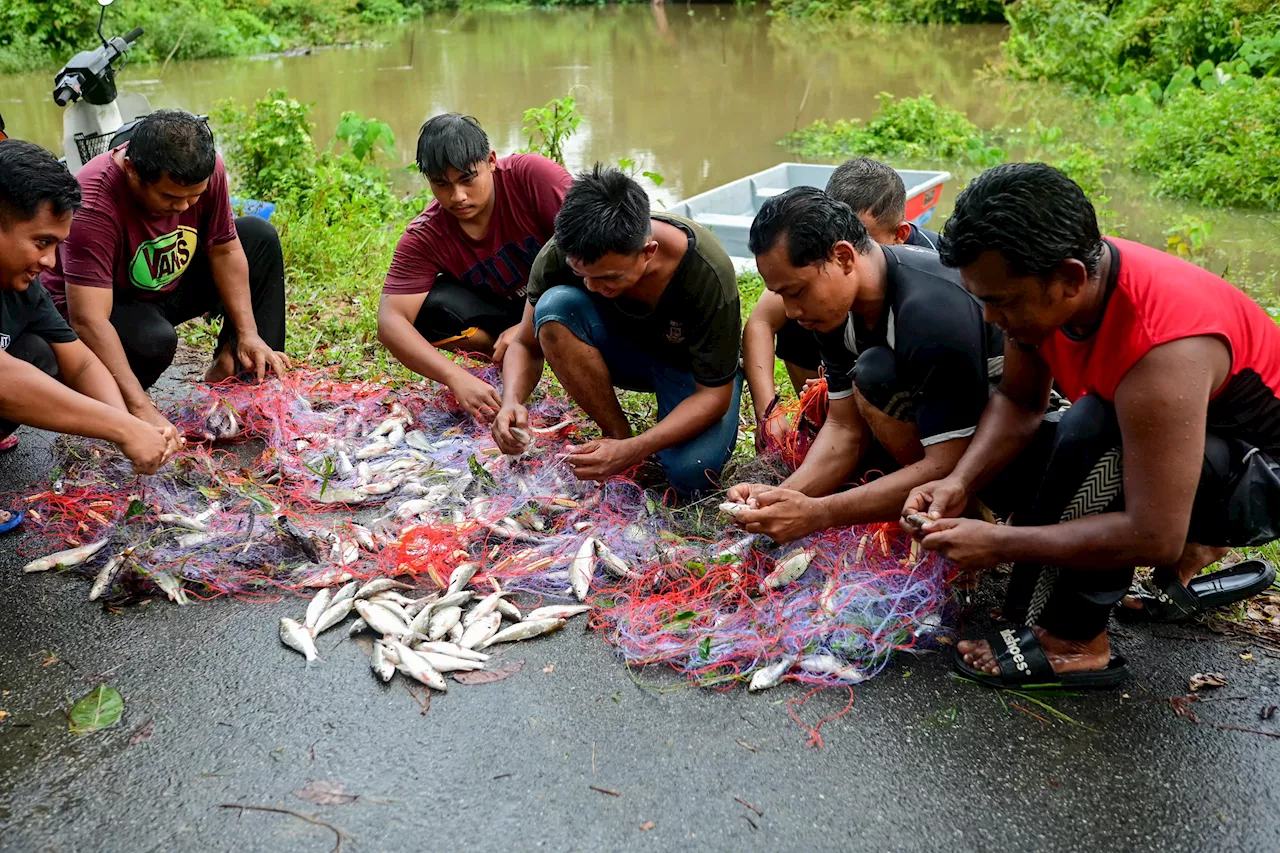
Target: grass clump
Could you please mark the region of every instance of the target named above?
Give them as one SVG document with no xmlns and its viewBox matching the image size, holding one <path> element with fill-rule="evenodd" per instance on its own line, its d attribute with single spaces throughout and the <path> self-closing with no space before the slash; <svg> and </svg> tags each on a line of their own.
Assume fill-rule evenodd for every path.
<svg viewBox="0 0 1280 853">
<path fill-rule="evenodd" d="M 877 95 L 879 106 L 873 118 L 865 123 L 858 119 L 837 120 L 833 124 L 820 120 L 785 137 L 781 142 L 786 148 L 804 156 L 818 158 L 866 156 L 884 159 L 967 161 L 982 166 L 996 165 L 1004 160 L 1005 154 L 1001 149 L 988 145 L 985 135 L 961 112 L 937 103 L 927 94 L 912 98 L 895 99 L 889 92 Z"/>
<path fill-rule="evenodd" d="M 856 17 L 875 22 L 890 23 L 990 23 L 1004 21 L 1004 0 L 775 0 L 771 8 L 773 14 L 798 19 L 830 19 Z"/>
</svg>

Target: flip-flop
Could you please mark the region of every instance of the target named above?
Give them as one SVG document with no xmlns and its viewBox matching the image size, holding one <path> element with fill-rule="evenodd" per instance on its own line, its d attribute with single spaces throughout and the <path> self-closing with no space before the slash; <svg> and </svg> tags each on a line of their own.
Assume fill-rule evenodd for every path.
<svg viewBox="0 0 1280 853">
<path fill-rule="evenodd" d="M 0 452 L 9 451 L 15 449 L 19 443 L 19 437 L 15 434 L 11 434 L 0 439 Z"/>
<path fill-rule="evenodd" d="M 1186 588 L 1171 575 L 1155 589 L 1140 587 L 1129 593 L 1143 603 L 1142 608 L 1132 608 L 1121 605 L 1115 608 L 1116 617 L 1123 621 L 1168 623 L 1184 621 L 1204 611 L 1243 600 L 1262 592 L 1276 581 L 1276 568 L 1264 560 L 1255 559 L 1246 561 L 1193 578 Z"/>
<path fill-rule="evenodd" d="M 959 676 L 983 685 L 999 688 L 1030 689 L 1109 689 L 1122 683 L 1128 676 L 1127 662 L 1123 656 L 1113 656 L 1104 670 L 1055 674 L 1035 632 L 1028 625 L 1003 629 L 983 636 L 995 653 L 1000 672 L 996 676 L 970 666 L 956 648 L 952 664 Z"/>
<path fill-rule="evenodd" d="M 21 525 L 25 518 L 24 513 L 20 510 L 11 510 L 10 517 L 7 521 L 0 522 L 0 534 L 6 533 L 16 528 Z"/>
</svg>

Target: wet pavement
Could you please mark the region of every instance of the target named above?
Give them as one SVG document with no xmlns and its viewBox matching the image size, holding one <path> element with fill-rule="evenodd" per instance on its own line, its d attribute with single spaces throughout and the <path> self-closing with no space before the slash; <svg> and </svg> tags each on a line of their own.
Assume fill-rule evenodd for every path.
<svg viewBox="0 0 1280 853">
<path fill-rule="evenodd" d="M 679 689 L 683 682 L 667 671 L 631 672 L 580 618 L 559 635 L 506 647 L 498 661 L 525 663 L 514 677 L 433 696 L 427 713 L 399 679 L 383 686 L 371 675 L 363 648 L 336 629 L 320 638 L 321 661 L 309 666 L 276 639 L 278 617 L 303 613 L 304 599 L 259 603 L 221 600 L 180 608 L 161 600 L 113 613 L 86 601 L 87 581 L 57 574 L 22 575 L 21 537 L 0 538 L 0 744 L 0 851 L 326 851 L 334 848 L 334 832 L 285 814 L 220 808 L 235 803 L 290 809 L 325 821 L 345 832 L 343 851 L 390 851 L 459 848 L 577 850 L 1187 850 L 1275 851 L 1280 842 L 1280 738 L 1216 728 L 1216 723 L 1280 733 L 1280 719 L 1260 720 L 1260 709 L 1280 702 L 1280 659 L 1261 647 L 1191 629 L 1125 627 L 1116 644 L 1135 672 L 1125 691 L 1043 699 L 1075 724 L 1034 703 L 955 680 L 941 654 L 904 658 L 856 691 L 853 709 L 821 727 L 822 749 L 788 716 L 788 706 L 809 725 L 844 708 L 848 693 L 824 690 L 800 705 L 806 690 L 787 685 L 765 694 Z M 121 691 L 126 709 L 121 724 L 95 735 L 71 736 L 63 710 L 103 680 Z M 50 460 L 45 436 L 24 429 L 21 449 L 0 459 L 0 494 L 44 476 Z M 1185 695 L 1191 673 L 1223 672 L 1229 685 L 1190 707 L 1199 723 L 1175 715 L 1167 697 Z M 345 805 L 314 805 L 293 793 L 317 779 L 339 783 L 357 800 Z"/>
</svg>

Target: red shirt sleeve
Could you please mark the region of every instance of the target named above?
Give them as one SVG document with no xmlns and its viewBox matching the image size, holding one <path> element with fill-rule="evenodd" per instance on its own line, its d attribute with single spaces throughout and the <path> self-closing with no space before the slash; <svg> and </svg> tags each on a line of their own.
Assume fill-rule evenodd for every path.
<svg viewBox="0 0 1280 853">
<path fill-rule="evenodd" d="M 202 213 L 199 231 L 205 250 L 231 241 L 237 238 L 224 163 L 219 155 L 205 194 L 201 197 Z"/>
<path fill-rule="evenodd" d="M 517 164 L 517 172 L 540 225 L 550 234 L 554 232 L 554 220 L 563 203 L 566 192 L 573 180 L 565 168 L 548 158 L 535 154 L 529 154 L 520 157 Z"/>
<path fill-rule="evenodd" d="M 397 244 L 392 261 L 384 282 L 383 293 L 395 295 L 404 294 L 423 294 L 429 292 L 436 278 L 443 270 L 437 258 L 437 248 L 411 225 L 401 237 Z"/>
<path fill-rule="evenodd" d="M 58 248 L 60 256 L 65 284 L 110 289 L 114 286 L 115 272 L 119 264 L 118 255 L 122 241 L 121 229 L 125 226 L 116 211 L 83 208 L 74 215 L 68 239 Z"/>
</svg>

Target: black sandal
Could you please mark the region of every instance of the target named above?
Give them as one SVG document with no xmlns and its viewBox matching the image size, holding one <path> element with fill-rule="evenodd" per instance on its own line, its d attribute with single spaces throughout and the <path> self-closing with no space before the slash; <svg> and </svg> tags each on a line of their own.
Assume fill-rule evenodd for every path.
<svg viewBox="0 0 1280 853">
<path fill-rule="evenodd" d="M 954 654 L 953 667 L 961 677 L 990 687 L 1022 689 L 1105 689 L 1115 687 L 1128 677 L 1127 661 L 1121 656 L 1113 656 L 1105 669 L 1087 672 L 1055 673 L 1035 632 L 1028 626 L 1006 628 L 983 636 L 995 653 L 1000 674 L 993 675 L 977 669 L 966 663 L 957 647 Z"/>
<path fill-rule="evenodd" d="M 1186 588 L 1172 575 L 1162 584 L 1155 578 L 1152 587 L 1137 587 L 1129 594 L 1142 602 L 1142 608 L 1131 608 L 1122 604 L 1115 609 L 1116 617 L 1123 621 L 1169 623 L 1184 621 L 1207 610 L 1244 600 L 1264 591 L 1276 581 L 1276 569 L 1269 562 L 1254 559 L 1194 577 Z"/>
</svg>

